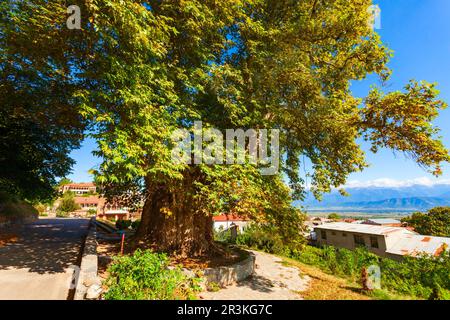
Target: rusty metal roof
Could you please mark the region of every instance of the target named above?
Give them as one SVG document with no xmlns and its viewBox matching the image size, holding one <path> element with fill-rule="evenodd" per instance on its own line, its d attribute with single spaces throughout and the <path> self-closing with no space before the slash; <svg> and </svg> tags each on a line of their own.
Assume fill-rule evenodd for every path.
<svg viewBox="0 0 450 320">
<path fill-rule="evenodd" d="M 321 229 L 337 231 L 342 231 L 358 233 L 364 234 L 383 235 L 394 233 L 416 234 L 416 233 L 405 228 L 399 227 L 393 227 L 383 226 L 364 224 L 346 223 L 342 222 L 338 222 L 334 223 L 326 223 L 315 227 L 315 229 Z"/>
<path fill-rule="evenodd" d="M 401 224 L 401 221 L 395 219 L 387 218 L 377 218 L 375 219 L 368 219 L 364 221 L 366 222 L 370 222 L 381 225 L 392 224 Z"/>
<path fill-rule="evenodd" d="M 389 247 L 387 248 L 386 252 L 397 255 L 408 255 L 415 256 L 421 253 L 424 253 L 437 256 L 444 250 L 450 248 L 450 238 L 438 237 L 427 236 L 411 234 L 405 234 L 398 238 L 398 240 Z"/>
</svg>

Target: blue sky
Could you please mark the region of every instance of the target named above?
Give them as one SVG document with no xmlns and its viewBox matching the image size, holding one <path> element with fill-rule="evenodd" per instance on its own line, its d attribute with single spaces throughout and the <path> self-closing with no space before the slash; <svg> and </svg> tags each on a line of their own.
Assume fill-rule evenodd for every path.
<svg viewBox="0 0 450 320">
<path fill-rule="evenodd" d="M 394 51 L 394 56 L 389 65 L 393 72 L 388 90 L 400 90 L 410 79 L 425 80 L 429 82 L 437 82 L 443 100 L 450 104 L 450 1 L 446 0 L 380 0 L 375 2 L 381 7 L 381 29 L 377 31 L 381 36 L 383 42 Z M 433 181 L 433 176 L 417 166 L 413 161 L 407 159 L 401 154 L 394 154 L 389 150 L 382 151 L 374 155 L 368 151 L 369 146 L 363 143 L 363 149 L 367 151 L 367 158 L 371 166 L 361 173 L 351 175 L 349 180 L 365 181 L 388 178 L 398 180 L 409 180 L 426 177 Z M 442 134 L 446 147 L 450 147 L 450 109 L 445 109 L 434 123 L 442 129 Z M 374 77 L 369 77 L 368 79 L 353 85 L 352 90 L 356 96 L 364 97 L 367 93 L 371 84 L 378 83 Z M 450 179 L 450 165 L 444 164 L 444 174 L 440 179 L 445 180 Z"/>
<path fill-rule="evenodd" d="M 381 29 L 376 31 L 381 35 L 383 41 L 390 49 L 394 50 L 394 56 L 389 65 L 393 73 L 387 90 L 400 90 L 410 79 L 423 80 L 430 82 L 438 82 L 438 88 L 441 92 L 441 98 L 450 103 L 450 0 L 379 0 L 375 2 L 381 7 Z M 371 166 L 361 173 L 354 174 L 349 177 L 349 181 L 358 182 L 363 184 L 378 180 L 389 184 L 389 179 L 397 181 L 408 181 L 425 178 L 428 183 L 439 182 L 434 177 L 419 167 L 411 160 L 406 159 L 402 154 L 396 154 L 386 149 L 374 155 L 369 152 L 369 146 L 362 143 L 363 148 L 367 153 L 367 159 Z M 100 163 L 91 153 L 95 148 L 95 142 L 88 138 L 83 144 L 82 148 L 74 151 L 71 155 L 77 162 L 69 178 L 75 181 L 89 181 L 93 178 L 88 174 L 88 170 Z M 450 147 L 450 109 L 442 111 L 435 123 L 442 129 L 442 134 L 446 147 Z M 352 84 L 352 91 L 356 96 L 363 97 L 367 94 L 370 85 L 379 83 L 375 77 L 368 77 L 367 80 Z M 450 180 L 450 164 L 444 164 L 444 174 L 439 180 Z"/>
</svg>

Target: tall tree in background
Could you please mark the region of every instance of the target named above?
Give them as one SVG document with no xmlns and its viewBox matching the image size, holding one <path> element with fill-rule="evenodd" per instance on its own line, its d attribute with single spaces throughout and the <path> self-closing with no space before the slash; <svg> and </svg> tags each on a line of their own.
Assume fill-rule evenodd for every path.
<svg viewBox="0 0 450 320">
<path fill-rule="evenodd" d="M 97 155 L 103 158 L 103 164 L 95 171 L 97 180 L 109 196 L 121 196 L 123 200 L 135 200 L 134 195 L 144 195 L 143 217 L 135 240 L 137 244 L 186 255 L 210 254 L 212 248 L 212 215 L 224 212 L 248 216 L 255 220 L 275 225 L 286 241 L 296 242 L 302 225 L 302 214 L 290 205 L 293 200 L 302 199 L 306 184 L 299 176 L 300 165 L 308 158 L 312 162 L 311 189 L 317 196 L 345 183 L 348 175 L 366 167 L 365 155 L 355 140 L 362 136 L 372 143 L 374 152 L 383 147 L 402 151 L 435 174 L 440 174 L 440 163 L 450 159 L 431 122 L 446 105 L 438 99 L 434 84 L 411 81 L 402 92 L 383 93 L 381 89 L 375 89 L 363 100 L 353 97 L 349 88 L 350 81 L 363 79 L 373 72 L 386 82 L 390 74 L 387 64 L 391 54 L 368 24 L 370 0 L 336 0 L 274 1 L 264 0 L 146 1 L 93 0 L 79 2 L 83 15 L 82 30 L 62 31 L 65 20 L 51 13 L 64 11 L 65 1 L 22 1 L 37 4 L 31 21 L 15 20 L 16 27 L 27 26 L 29 40 L 35 37 L 33 26 L 52 17 L 52 22 L 39 38 L 43 43 L 52 42 L 44 36 L 57 31 L 69 49 L 63 56 L 69 58 L 76 73 L 77 85 L 71 96 L 78 102 L 77 109 L 92 125 L 93 136 L 99 141 Z M 191 128 L 195 120 L 202 120 L 204 128 L 233 129 L 263 128 L 280 130 L 281 171 L 275 176 L 263 176 L 254 165 L 185 165 L 174 163 L 171 158 L 171 133 L 178 128 Z M 13 1 L 5 1 L 7 10 L 13 17 L 32 13 L 14 10 Z M 28 44 L 28 50 L 38 45 L 33 42 Z"/>
<path fill-rule="evenodd" d="M 80 205 L 75 202 L 75 194 L 72 192 L 65 192 L 63 196 L 60 198 L 58 208 L 57 206 L 57 211 L 58 215 L 62 216 L 66 216 L 70 213 L 80 209 Z"/>
<path fill-rule="evenodd" d="M 52 22 L 65 16 L 65 10 L 50 11 L 45 7 L 30 1 L 1 1 L 0 6 L 0 184 L 0 190 L 33 201 L 45 201 L 54 196 L 56 180 L 68 174 L 74 162 L 69 156 L 70 151 L 79 146 L 84 130 L 83 119 L 79 113 L 78 104 L 73 94 L 77 85 L 72 70 L 70 48 L 64 38 L 65 29 L 57 28 Z"/>
<path fill-rule="evenodd" d="M 450 207 L 437 207 L 432 209 L 431 209 L 426 213 L 418 212 L 414 213 L 410 216 L 402 219 L 402 222 L 406 222 L 409 226 L 413 227 L 416 232 L 423 235 L 428 235 L 442 237 L 450 237 Z"/>
</svg>

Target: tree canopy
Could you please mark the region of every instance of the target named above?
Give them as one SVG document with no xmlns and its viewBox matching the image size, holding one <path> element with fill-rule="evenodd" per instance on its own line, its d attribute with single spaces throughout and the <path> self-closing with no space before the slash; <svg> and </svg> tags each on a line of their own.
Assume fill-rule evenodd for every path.
<svg viewBox="0 0 450 320">
<path fill-rule="evenodd" d="M 242 215 L 266 223 L 273 223 L 288 241 L 295 239 L 302 227 L 302 214 L 290 204 L 304 196 L 305 183 L 298 172 L 307 157 L 312 164 L 311 189 L 317 196 L 345 183 L 348 175 L 366 168 L 365 156 L 356 140 L 361 137 L 371 142 L 375 153 L 381 146 L 403 152 L 436 175 L 441 173 L 440 163 L 450 160 L 432 121 L 447 104 L 440 100 L 434 84 L 412 81 L 400 92 L 383 92 L 383 87 L 373 89 L 365 100 L 353 97 L 349 82 L 363 79 L 369 74 L 377 74 L 382 82 L 387 82 L 391 72 L 387 65 L 392 54 L 368 23 L 371 0 L 315 0 L 301 1 L 237 0 L 137 1 L 104 0 L 78 1 L 82 14 L 82 30 L 65 29 L 65 1 L 22 1 L 19 10 L 16 1 L 2 1 L 9 24 L 5 38 L 34 39 L 24 44 L 8 41 L 8 50 L 2 55 L 9 66 L 23 65 L 22 57 L 14 52 L 26 52 L 40 62 L 32 67 L 49 73 L 39 77 L 59 88 L 61 95 L 41 105 L 52 111 L 57 101 L 67 103 L 90 123 L 90 132 L 99 145 L 96 154 L 104 160 L 95 172 L 96 180 L 107 194 L 136 202 L 143 195 L 144 211 L 137 238 L 140 243 L 155 244 L 159 249 L 199 255 L 209 250 L 212 240 L 211 215 L 225 212 Z M 280 129 L 281 170 L 277 175 L 263 177 L 255 165 L 187 165 L 173 162 L 171 158 L 171 133 L 178 128 L 191 128 L 196 120 L 202 121 L 204 129 Z M 28 102 L 35 107 L 41 96 L 56 97 L 47 90 L 52 87 L 45 82 L 29 93 Z M 5 93 L 6 97 L 15 96 L 20 90 L 15 89 Z M 70 114 L 65 119 L 77 119 L 78 115 Z"/>
<path fill-rule="evenodd" d="M 337 213 L 330 213 L 327 218 L 329 219 L 336 220 L 340 220 L 341 218 L 341 216 Z"/>
<path fill-rule="evenodd" d="M 71 72 L 71 58 L 67 53 L 70 49 L 64 35 L 65 31 L 57 28 L 50 22 L 59 20 L 66 13 L 59 11 L 50 11 L 51 7 L 35 1 L 1 1 L 0 6 L 0 169 L 0 190 L 10 193 L 29 200 L 47 200 L 53 196 L 57 178 L 68 174 L 74 162 L 69 156 L 71 150 L 78 147 L 83 136 L 84 121 L 79 113 L 78 104 L 73 96 L 77 83 Z"/>
<path fill-rule="evenodd" d="M 419 234 L 435 236 L 442 237 L 450 237 L 450 207 L 437 207 L 430 210 L 426 213 L 418 212 L 414 213 L 410 216 L 402 219 L 402 222 L 406 222 L 410 226 L 414 228 Z"/>
</svg>

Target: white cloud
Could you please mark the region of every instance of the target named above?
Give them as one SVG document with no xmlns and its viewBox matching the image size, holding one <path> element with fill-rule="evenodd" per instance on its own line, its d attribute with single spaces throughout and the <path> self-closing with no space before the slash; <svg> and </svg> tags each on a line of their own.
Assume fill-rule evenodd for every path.
<svg viewBox="0 0 450 320">
<path fill-rule="evenodd" d="M 390 188 L 388 187 L 394 188 L 407 187 L 415 185 L 430 186 L 439 185 L 441 184 L 450 185 L 450 179 L 433 179 L 426 177 L 417 178 L 406 180 L 397 180 L 388 178 L 384 178 L 373 180 L 365 181 L 353 180 L 348 182 L 344 187 L 347 188 L 360 188 L 371 187 Z"/>
</svg>

